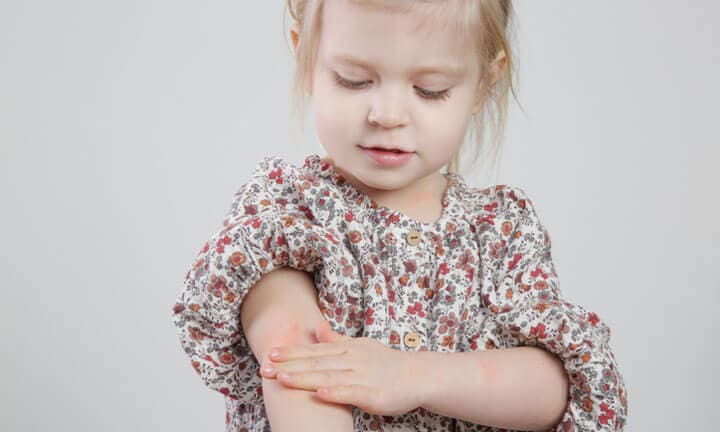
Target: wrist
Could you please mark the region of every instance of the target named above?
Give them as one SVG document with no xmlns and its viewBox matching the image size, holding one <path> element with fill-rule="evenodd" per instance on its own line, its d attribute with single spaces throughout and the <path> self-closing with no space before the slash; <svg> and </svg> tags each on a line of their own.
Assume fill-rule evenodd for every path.
<svg viewBox="0 0 720 432">
<path fill-rule="evenodd" d="M 440 352 L 424 351 L 422 352 L 410 352 L 412 361 L 410 369 L 414 377 L 413 397 L 418 401 L 419 406 L 430 411 L 437 412 L 438 407 L 455 397 L 459 391 L 466 391 L 471 388 L 473 392 L 479 392 L 486 391 L 490 372 L 482 352 Z"/>
<path fill-rule="evenodd" d="M 416 352 L 404 352 L 407 357 L 407 386 L 408 396 L 415 400 L 416 407 L 424 407 L 430 399 L 436 385 L 440 380 L 439 372 L 441 372 L 442 367 L 439 363 L 439 358 L 443 353 L 427 351 L 420 351 Z"/>
</svg>

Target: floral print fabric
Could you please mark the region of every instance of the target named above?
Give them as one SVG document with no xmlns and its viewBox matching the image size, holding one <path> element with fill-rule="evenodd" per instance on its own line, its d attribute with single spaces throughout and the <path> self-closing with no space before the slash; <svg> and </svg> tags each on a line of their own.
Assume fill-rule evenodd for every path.
<svg viewBox="0 0 720 432">
<path fill-rule="evenodd" d="M 622 431 L 627 418 L 627 393 L 610 344 L 610 329 L 597 314 L 563 299 L 552 259 L 550 238 L 526 192 L 516 186 L 498 185 L 483 189 L 468 187 L 458 174 L 444 173 L 449 183 L 442 200 L 443 213 L 435 223 L 425 223 L 380 205 L 350 184 L 327 162 L 312 153 L 300 168 L 275 155 L 261 159 L 250 179 L 239 188 L 224 222 L 197 254 L 171 313 L 180 341 L 196 372 L 207 386 L 225 395 L 227 432 L 270 431 L 263 400 L 259 364 L 248 345 L 240 324 L 239 309 L 245 295 L 261 276 L 283 265 L 313 273 L 321 310 L 335 331 L 354 337 L 372 337 L 397 350 L 458 352 L 477 351 L 528 345 L 540 347 L 560 357 L 571 381 L 566 411 L 555 431 Z M 399 416 L 374 416 L 353 406 L 355 431 L 498 431 L 502 430 L 443 416 L 419 408 Z"/>
</svg>

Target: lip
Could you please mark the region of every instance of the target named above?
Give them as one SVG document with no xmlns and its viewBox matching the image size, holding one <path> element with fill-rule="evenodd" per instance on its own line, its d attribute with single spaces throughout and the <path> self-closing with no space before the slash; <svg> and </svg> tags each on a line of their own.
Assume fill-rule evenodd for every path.
<svg viewBox="0 0 720 432">
<path fill-rule="evenodd" d="M 401 148 L 391 147 L 379 145 L 372 145 L 370 146 L 360 146 L 364 149 L 371 149 L 387 151 L 397 151 L 405 153 L 413 153 L 413 152 L 405 150 Z"/>
<path fill-rule="evenodd" d="M 374 160 L 377 164 L 388 167 L 398 167 L 408 162 L 415 152 L 408 152 L 402 151 L 398 153 L 384 149 L 378 146 L 370 148 L 366 147 L 361 147 L 364 153 Z"/>
<path fill-rule="evenodd" d="M 360 146 L 361 148 L 368 149 L 382 150 L 389 151 L 399 151 L 405 153 L 415 153 L 413 152 L 400 147 L 393 147 L 385 145 L 379 144 L 377 145 L 372 145 Z"/>
</svg>

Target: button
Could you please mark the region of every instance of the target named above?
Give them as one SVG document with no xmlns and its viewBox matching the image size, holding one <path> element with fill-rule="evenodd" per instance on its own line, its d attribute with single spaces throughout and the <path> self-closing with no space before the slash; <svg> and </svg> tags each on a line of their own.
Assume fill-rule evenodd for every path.
<svg viewBox="0 0 720 432">
<path fill-rule="evenodd" d="M 420 343 L 420 338 L 417 334 L 412 332 L 407 332 L 404 337 L 404 341 L 405 345 L 409 348 L 413 348 L 417 347 Z"/>
<path fill-rule="evenodd" d="M 416 246 L 421 240 L 421 234 L 419 231 L 415 230 L 411 230 L 407 233 L 406 238 L 407 242 L 412 246 Z"/>
</svg>

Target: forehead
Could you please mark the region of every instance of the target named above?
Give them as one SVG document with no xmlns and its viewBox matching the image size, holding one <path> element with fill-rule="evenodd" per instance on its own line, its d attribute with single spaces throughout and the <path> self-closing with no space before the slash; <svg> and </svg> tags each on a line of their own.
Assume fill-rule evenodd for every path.
<svg viewBox="0 0 720 432">
<path fill-rule="evenodd" d="M 323 6 L 318 55 L 324 62 L 345 64 L 389 72 L 400 71 L 418 74 L 444 73 L 456 75 L 472 71 L 477 61 L 471 50 L 474 45 L 459 29 L 456 20 L 446 2 L 422 3 L 424 7 L 413 7 L 411 2 L 400 0 L 387 0 L 390 7 L 372 4 L 356 0 L 326 0 Z"/>
</svg>

